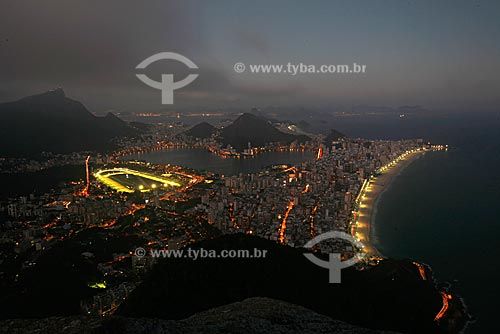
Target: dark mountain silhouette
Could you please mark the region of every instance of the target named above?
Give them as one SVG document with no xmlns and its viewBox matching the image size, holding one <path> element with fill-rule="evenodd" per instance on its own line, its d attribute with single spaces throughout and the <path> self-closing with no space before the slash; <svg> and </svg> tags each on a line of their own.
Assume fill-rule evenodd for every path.
<svg viewBox="0 0 500 334">
<path fill-rule="evenodd" d="M 24 98 L 14 102 L 0 104 L 0 156 L 17 156 L 36 155 L 44 151 L 58 153 L 87 150 L 95 150 L 102 151 L 112 147 L 110 140 L 116 137 L 135 136 L 139 131 L 109 112 L 105 117 L 96 117 L 86 109 L 84 105 L 77 101 L 67 98 L 62 88 Z"/>
<path fill-rule="evenodd" d="M 116 127 L 120 127 L 127 126 L 127 123 L 122 120 L 111 112 L 108 112 L 102 119 L 107 125 Z"/>
<path fill-rule="evenodd" d="M 302 120 L 296 123 L 297 128 L 298 126 L 301 130 L 305 131 L 311 127 L 311 124 L 303 120 Z"/>
<path fill-rule="evenodd" d="M 223 140 L 223 145 L 230 145 L 238 150 L 241 150 L 247 147 L 249 142 L 250 142 L 252 146 L 262 146 L 268 143 L 273 143 L 277 142 L 284 143 L 290 143 L 296 140 L 299 142 L 304 142 L 309 140 L 309 137 L 302 135 L 297 136 L 295 135 L 283 133 L 274 127 L 268 121 L 264 119 L 249 113 L 244 113 L 230 125 L 221 130 L 221 136 Z"/>
<path fill-rule="evenodd" d="M 195 260 L 186 258 L 170 258 L 160 261 L 144 281 L 119 308 L 116 314 L 121 316 L 142 318 L 183 319 L 191 315 L 211 308 L 257 296 L 281 300 L 305 307 L 324 315 L 363 327 L 417 333 L 447 333 L 443 329 L 453 321 L 444 319 L 438 324 L 433 319 L 442 307 L 442 299 L 431 279 L 423 281 L 416 267 L 410 260 L 384 260 L 377 266 L 359 271 L 352 267 L 342 270 L 342 284 L 332 284 L 328 283 L 328 271 L 308 261 L 303 255 L 304 250 L 280 245 L 272 241 L 242 234 L 232 234 L 194 244 L 190 248 L 218 252 L 225 250 L 249 250 L 249 254 L 255 254 L 254 249 L 267 252 L 265 257 L 241 258 L 228 258 L 206 257 Z M 459 325 L 461 303 L 458 299 L 449 304 L 449 314 L 457 317 L 454 327 Z"/>
<path fill-rule="evenodd" d="M 147 333 L 162 334 L 185 334 L 206 333 L 229 334 L 241 333 L 248 334 L 276 333 L 297 334 L 316 334 L 320 333 L 339 334 L 399 334 L 394 332 L 372 330 L 356 326 L 330 318 L 300 306 L 273 299 L 256 297 L 233 303 L 198 313 L 186 319 L 177 321 L 160 319 L 123 317 L 119 316 L 94 317 L 82 315 L 76 316 L 59 316 L 55 317 L 0 320 L 0 327 L 3 333 L 24 333 L 28 334 L 43 333 L 88 334 L 143 334 Z"/>
<path fill-rule="evenodd" d="M 344 134 L 334 129 L 331 129 L 329 133 L 325 139 L 325 142 L 326 146 L 330 148 L 332 146 L 332 142 L 338 141 L 339 139 L 347 137 Z"/>
<path fill-rule="evenodd" d="M 358 105 L 360 106 L 355 106 L 351 108 L 352 112 L 363 114 L 388 114 L 392 113 L 413 114 L 417 113 L 420 114 L 429 112 L 429 110 L 419 105 L 407 105 L 396 107 L 397 108 L 386 106 L 376 106 Z"/>
<path fill-rule="evenodd" d="M 350 111 L 355 113 L 362 114 L 370 114 L 389 113 L 393 113 L 394 111 L 395 110 L 391 107 L 387 106 L 381 106 L 361 105 L 356 105 L 358 106 L 353 106 Z"/>
<path fill-rule="evenodd" d="M 194 126 L 188 130 L 184 132 L 185 135 L 197 138 L 209 138 L 215 132 L 216 128 L 210 124 L 206 122 L 202 122 Z"/>
</svg>

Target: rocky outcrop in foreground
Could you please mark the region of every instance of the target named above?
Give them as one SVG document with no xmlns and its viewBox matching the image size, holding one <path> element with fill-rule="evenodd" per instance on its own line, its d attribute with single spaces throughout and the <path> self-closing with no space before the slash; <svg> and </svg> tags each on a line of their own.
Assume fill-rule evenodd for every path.
<svg viewBox="0 0 500 334">
<path fill-rule="evenodd" d="M 0 321 L 0 333 L 21 334 L 61 333 L 68 334 L 112 334 L 116 333 L 125 334 L 140 334 L 153 333 L 157 334 L 214 333 L 220 334 L 229 333 L 258 334 L 262 333 L 311 334 L 323 333 L 338 334 L 377 334 L 390 333 L 357 327 L 314 312 L 302 307 L 281 301 L 265 298 L 250 298 L 241 302 L 237 302 L 198 313 L 186 319 L 176 321 L 141 318 L 112 317 L 106 320 L 81 316 L 67 317 L 54 317 L 42 319 L 17 319 Z"/>
</svg>

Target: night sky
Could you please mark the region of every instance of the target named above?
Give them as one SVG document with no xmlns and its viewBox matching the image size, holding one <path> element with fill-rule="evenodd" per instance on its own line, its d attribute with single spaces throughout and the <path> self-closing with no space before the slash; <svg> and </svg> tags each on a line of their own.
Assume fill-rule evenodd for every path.
<svg viewBox="0 0 500 334">
<path fill-rule="evenodd" d="M 430 109 L 455 111 L 498 110 L 500 97 L 500 1 L 494 1 L 273 1 L 184 1 L 91 0 L 79 1 L 57 0 L 5 0 L 0 3 L 0 103 L 62 86 L 68 96 L 80 100 L 93 111 L 118 110 L 128 111 L 155 110 L 162 108 L 159 91 L 146 86 L 136 78 L 136 65 L 155 53 L 167 51 L 181 53 L 199 65 L 199 70 L 188 70 L 174 61 L 163 61 L 150 66 L 146 73 L 156 81 L 163 72 L 173 73 L 178 81 L 190 73 L 199 73 L 197 81 L 175 93 L 175 105 L 168 108 L 187 108 L 198 106 L 213 108 L 223 107 L 248 108 L 252 106 L 306 106 L 327 108 L 341 106 L 368 105 L 382 106 L 421 105 Z M 286 74 L 262 75 L 234 73 L 233 65 L 237 62 L 252 64 L 285 64 L 289 62 L 311 64 L 367 64 L 367 73 L 360 75 L 317 74 L 291 76 Z"/>
</svg>

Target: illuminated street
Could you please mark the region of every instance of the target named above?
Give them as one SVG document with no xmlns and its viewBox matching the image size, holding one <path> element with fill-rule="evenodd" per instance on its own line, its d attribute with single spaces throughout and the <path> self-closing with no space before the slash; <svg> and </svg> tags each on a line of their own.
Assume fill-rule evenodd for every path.
<svg viewBox="0 0 500 334">
<path fill-rule="evenodd" d="M 294 202 L 292 201 L 290 201 L 288 205 L 287 209 L 282 220 L 279 232 L 279 239 L 280 243 L 284 244 L 286 239 L 285 237 L 285 233 L 287 225 L 287 220 L 290 213 L 294 206 Z"/>
</svg>

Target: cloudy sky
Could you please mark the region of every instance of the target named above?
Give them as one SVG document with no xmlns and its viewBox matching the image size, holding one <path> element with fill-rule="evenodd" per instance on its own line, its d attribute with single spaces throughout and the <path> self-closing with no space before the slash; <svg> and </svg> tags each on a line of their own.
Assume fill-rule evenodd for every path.
<svg viewBox="0 0 500 334">
<path fill-rule="evenodd" d="M 200 69 L 190 70 L 175 61 L 160 61 L 148 67 L 146 73 L 156 81 L 162 73 L 173 73 L 177 82 L 190 73 L 198 73 L 199 77 L 190 85 L 175 92 L 175 103 L 171 108 L 197 106 L 208 107 L 295 106 L 420 105 L 435 109 L 458 110 L 497 110 L 500 100 L 500 1 L 407 1 L 229 1 L 45 0 L 3 0 L 0 4 L 0 101 L 7 101 L 62 86 L 69 97 L 80 100 L 92 110 L 153 110 L 161 108 L 160 92 L 147 86 L 136 78 L 136 65 L 153 54 L 168 51 L 182 54 L 196 63 Z M 247 64 L 350 64 L 354 62 L 367 65 L 367 73 L 359 75 L 319 74 L 289 75 L 285 74 L 263 75 L 234 73 L 233 66 L 237 61 Z"/>
</svg>

